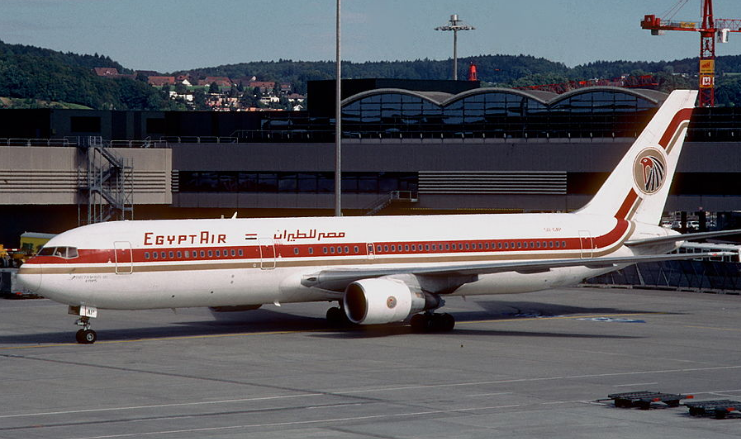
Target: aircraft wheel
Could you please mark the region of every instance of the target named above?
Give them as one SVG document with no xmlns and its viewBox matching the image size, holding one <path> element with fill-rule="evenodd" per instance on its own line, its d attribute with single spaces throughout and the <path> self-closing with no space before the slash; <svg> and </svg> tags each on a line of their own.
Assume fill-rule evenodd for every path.
<svg viewBox="0 0 741 439">
<path fill-rule="evenodd" d="M 94 330 L 89 329 L 85 330 L 79 330 L 76 334 L 76 339 L 78 343 L 83 344 L 93 344 L 97 339 L 97 334 Z"/>
<path fill-rule="evenodd" d="M 426 315 L 422 314 L 417 314 L 411 317 L 410 323 L 411 327 L 414 332 L 427 332 L 429 325 L 429 319 Z"/>
<path fill-rule="evenodd" d="M 333 307 L 327 310 L 326 317 L 328 323 L 334 326 L 339 326 L 347 324 L 349 322 L 344 312 L 341 308 L 337 307 Z"/>
<path fill-rule="evenodd" d="M 455 318 L 451 315 L 447 313 L 445 313 L 440 316 L 440 330 L 446 332 L 452 331 L 454 329 L 455 325 Z"/>
</svg>

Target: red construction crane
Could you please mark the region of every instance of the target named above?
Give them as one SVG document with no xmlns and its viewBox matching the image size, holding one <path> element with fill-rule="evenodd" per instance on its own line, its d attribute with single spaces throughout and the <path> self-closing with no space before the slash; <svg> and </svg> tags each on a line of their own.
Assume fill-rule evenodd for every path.
<svg viewBox="0 0 741 439">
<path fill-rule="evenodd" d="M 641 22 L 641 27 L 651 31 L 651 35 L 662 35 L 666 30 L 677 31 L 690 31 L 699 32 L 701 37 L 699 72 L 699 102 L 701 107 L 714 107 L 715 65 L 715 51 L 716 35 L 719 42 L 726 43 L 730 32 L 741 32 L 741 19 L 714 19 L 712 0 L 702 0 L 702 22 L 673 21 L 670 16 L 667 20 L 659 18 L 654 15 L 646 15 Z M 681 0 L 671 11 L 673 16 L 689 0 Z"/>
</svg>

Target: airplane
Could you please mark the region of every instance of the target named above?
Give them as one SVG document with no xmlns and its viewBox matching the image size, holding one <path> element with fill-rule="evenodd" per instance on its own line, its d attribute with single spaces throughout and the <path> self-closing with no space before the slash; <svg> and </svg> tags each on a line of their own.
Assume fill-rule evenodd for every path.
<svg viewBox="0 0 741 439">
<path fill-rule="evenodd" d="M 82 226 L 57 235 L 19 269 L 18 279 L 29 289 L 45 297 L 69 306 L 69 313 L 78 316 L 76 341 L 86 345 L 98 340 L 90 322 L 102 310 L 131 310 L 203 307 L 222 312 L 255 309 L 266 304 L 325 301 L 340 303 L 326 312 L 328 321 L 367 325 L 408 321 L 416 331 L 448 331 L 454 329 L 454 316 L 435 312 L 445 304 L 445 297 L 521 293 L 566 286 L 640 262 L 698 258 L 698 254 L 667 254 L 689 237 L 658 226 L 675 171 L 697 95 L 697 91 L 673 91 L 590 202 L 577 212 L 564 213 L 242 219 L 228 219 L 115 221 Z M 695 235 L 702 238 L 738 233 L 736 230 Z"/>
</svg>

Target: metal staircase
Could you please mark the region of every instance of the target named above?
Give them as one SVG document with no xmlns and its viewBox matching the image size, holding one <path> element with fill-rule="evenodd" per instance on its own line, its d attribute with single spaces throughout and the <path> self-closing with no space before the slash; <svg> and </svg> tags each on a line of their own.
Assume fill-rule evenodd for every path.
<svg viewBox="0 0 741 439">
<path fill-rule="evenodd" d="M 103 141 L 102 137 L 94 136 L 87 139 L 80 147 L 86 155 L 87 163 L 87 171 L 79 177 L 81 201 L 78 205 L 78 222 L 83 225 L 83 205 L 86 210 L 86 220 L 85 224 L 89 224 L 114 220 L 122 220 L 133 219 L 133 160 L 123 158 L 114 153 Z"/>
</svg>

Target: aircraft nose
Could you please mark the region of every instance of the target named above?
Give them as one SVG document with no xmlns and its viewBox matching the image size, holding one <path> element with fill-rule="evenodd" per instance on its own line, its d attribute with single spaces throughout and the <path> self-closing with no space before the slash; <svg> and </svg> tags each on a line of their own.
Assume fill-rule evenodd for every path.
<svg viewBox="0 0 741 439">
<path fill-rule="evenodd" d="M 42 269 L 40 265 L 34 266 L 28 266 L 28 264 L 24 264 L 19 270 L 16 276 L 16 279 L 22 287 L 31 292 L 35 293 L 39 291 L 41 285 Z"/>
</svg>

